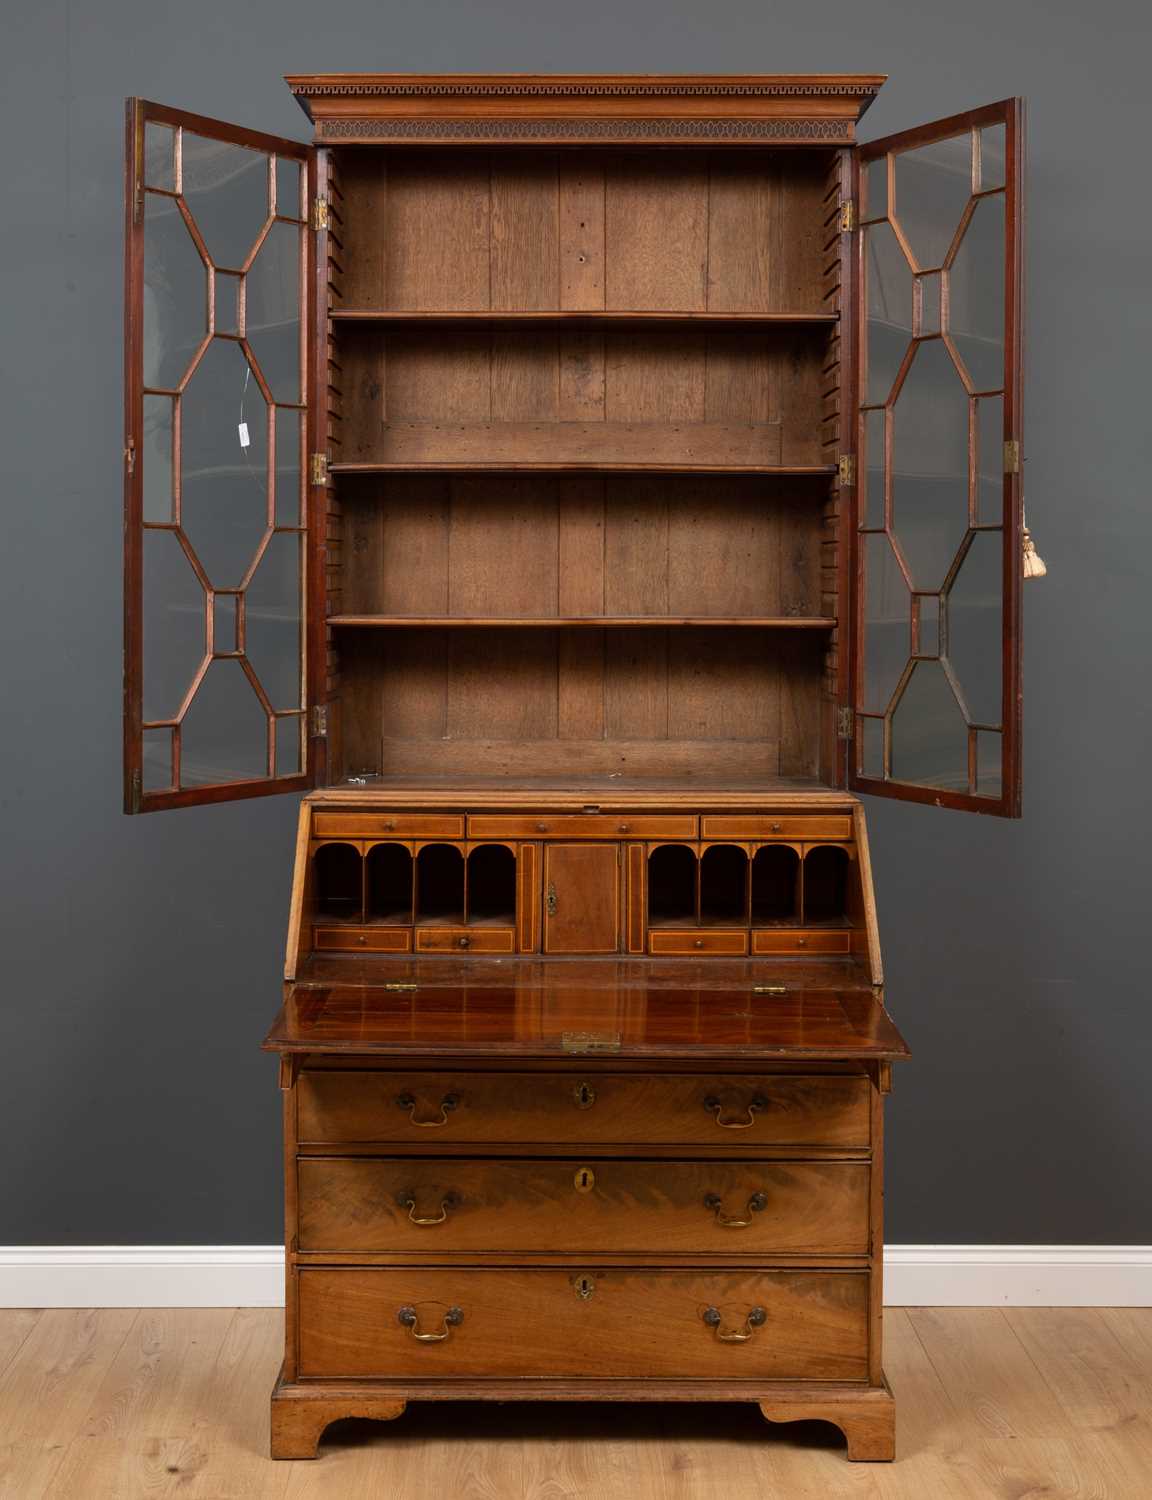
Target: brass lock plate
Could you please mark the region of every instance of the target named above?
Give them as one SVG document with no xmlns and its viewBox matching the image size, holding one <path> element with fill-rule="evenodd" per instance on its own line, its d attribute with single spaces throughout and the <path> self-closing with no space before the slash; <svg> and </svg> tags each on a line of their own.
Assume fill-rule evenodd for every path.
<svg viewBox="0 0 1152 1500">
<path fill-rule="evenodd" d="M 595 1280 L 587 1274 L 581 1274 L 573 1278 L 572 1284 L 578 1297 L 583 1300 L 589 1300 L 595 1292 Z"/>
<path fill-rule="evenodd" d="M 596 1180 L 594 1171 L 590 1167 L 582 1166 L 576 1171 L 574 1178 L 574 1186 L 579 1193 L 589 1193 L 594 1189 Z"/>
</svg>

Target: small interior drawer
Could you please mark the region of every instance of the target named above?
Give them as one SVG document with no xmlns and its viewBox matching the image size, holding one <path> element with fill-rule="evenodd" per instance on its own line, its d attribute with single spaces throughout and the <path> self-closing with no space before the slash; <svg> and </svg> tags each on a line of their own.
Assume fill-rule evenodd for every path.
<svg viewBox="0 0 1152 1500">
<path fill-rule="evenodd" d="M 739 930 L 723 931 L 712 929 L 675 929 L 671 930 L 649 930 L 649 951 L 655 955 L 680 955 L 709 954 L 735 956 L 744 956 L 748 950 L 748 933 Z"/>
<path fill-rule="evenodd" d="M 356 813 L 338 813 L 318 812 L 313 815 L 313 837 L 383 838 L 391 836 L 411 838 L 446 838 L 457 839 L 463 837 L 465 820 L 463 814 Z"/>
<path fill-rule="evenodd" d="M 325 927 L 316 926 L 314 930 L 314 945 L 317 950 L 329 951 L 406 953 L 412 949 L 412 934 L 409 928 L 341 926 Z"/>
<path fill-rule="evenodd" d="M 304 1267 L 299 1272 L 299 1373 L 304 1378 L 601 1377 L 608 1368 L 615 1377 L 759 1380 L 865 1381 L 868 1374 L 869 1275 L 864 1271 L 604 1267 L 582 1264 L 551 1268 L 423 1268 Z"/>
<path fill-rule="evenodd" d="M 801 931 L 782 929 L 753 930 L 752 937 L 752 954 L 845 954 L 851 952 L 851 934 L 848 930 L 832 931 Z"/>
<path fill-rule="evenodd" d="M 416 928 L 415 947 L 417 952 L 438 952 L 511 953 L 515 951 L 515 930 L 511 928 L 454 927 L 450 928 Z"/>
<path fill-rule="evenodd" d="M 848 816 L 818 816 L 756 815 L 738 814 L 734 815 L 704 815 L 701 820 L 701 838 L 708 839 L 741 838 L 760 839 L 783 838 L 815 840 L 842 840 L 851 838 L 852 820 Z"/>
<path fill-rule="evenodd" d="M 696 838 L 697 820 L 695 815 L 618 814 L 504 815 L 477 814 L 468 816 L 469 838 L 581 838 L 598 839 L 624 837 L 651 838 Z"/>
</svg>

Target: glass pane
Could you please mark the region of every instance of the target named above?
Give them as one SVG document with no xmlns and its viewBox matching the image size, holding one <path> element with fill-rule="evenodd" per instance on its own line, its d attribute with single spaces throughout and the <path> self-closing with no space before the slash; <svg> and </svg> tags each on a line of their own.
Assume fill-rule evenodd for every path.
<svg viewBox="0 0 1152 1500">
<path fill-rule="evenodd" d="M 172 788 L 172 730 L 168 728 L 143 731 L 142 778 L 142 787 L 144 791 L 166 790 Z"/>
<path fill-rule="evenodd" d="M 938 595 L 916 595 L 919 622 L 917 655 L 924 657 L 938 657 L 940 653 L 940 599 Z"/>
<path fill-rule="evenodd" d="M 173 422 L 175 397 L 144 395 L 143 400 L 143 425 L 140 460 L 142 467 L 143 516 L 145 521 L 161 524 L 169 523 L 174 519 L 173 498 Z"/>
<path fill-rule="evenodd" d="M 980 730 L 976 732 L 977 796 L 999 797 L 1002 792 L 1003 779 L 1002 774 L 1003 740 L 1001 732 Z"/>
<path fill-rule="evenodd" d="M 182 186 L 184 197 L 215 266 L 237 270 L 242 269 L 270 212 L 268 156 L 237 145 L 201 137 L 184 130 L 182 141 Z"/>
<path fill-rule="evenodd" d="M 949 331 L 971 379 L 973 390 L 999 390 L 1004 388 L 1005 267 L 1006 255 L 1005 195 L 999 194 L 977 201 L 949 272 Z"/>
<path fill-rule="evenodd" d="M 947 609 L 948 633 L 947 652 L 972 722 L 998 727 L 1002 722 L 1002 672 L 1001 639 L 1003 612 L 1003 539 L 1001 531 L 976 532 L 949 590 Z"/>
<path fill-rule="evenodd" d="M 861 717 L 858 721 L 861 738 L 861 773 L 865 776 L 879 780 L 884 778 L 884 727 L 886 722 L 882 719 Z"/>
<path fill-rule="evenodd" d="M 144 275 L 142 345 L 143 384 L 151 388 L 176 389 L 208 332 L 208 291 L 207 270 L 180 213 L 177 200 L 148 193 L 144 199 Z"/>
<path fill-rule="evenodd" d="M 150 121 L 145 124 L 144 139 L 144 181 L 146 186 L 174 192 L 176 188 L 175 175 L 175 132 L 173 127 Z"/>
<path fill-rule="evenodd" d="M 1002 122 L 980 130 L 980 157 L 979 190 L 986 191 L 1005 186 L 1006 128 Z"/>
<path fill-rule="evenodd" d="M 301 370 L 300 274 L 301 230 L 290 224 L 275 222 L 262 243 L 245 281 L 245 326 L 247 339 L 276 402 L 299 403 Z"/>
<path fill-rule="evenodd" d="M 277 526 L 299 526 L 303 524 L 302 450 L 304 421 L 302 412 L 285 408 L 275 408 L 275 445 L 276 455 L 275 486 L 275 514 Z"/>
<path fill-rule="evenodd" d="M 901 781 L 959 791 L 968 791 L 968 735 L 967 726 L 941 663 L 918 661 L 891 718 L 891 755 L 892 777 Z"/>
<path fill-rule="evenodd" d="M 174 532 L 146 530 L 143 537 L 143 715 L 145 721 L 173 720 L 206 654 L 205 594 Z"/>
<path fill-rule="evenodd" d="M 181 741 L 181 783 L 187 787 L 267 776 L 268 720 L 238 660 L 212 661 L 183 721 Z"/>
<path fill-rule="evenodd" d="M 240 311 L 239 307 L 242 278 L 230 273 L 217 271 L 214 276 L 215 312 L 214 328 L 217 334 L 238 334 L 240 330 Z"/>
<path fill-rule="evenodd" d="M 1003 396 L 980 397 L 976 402 L 977 479 L 976 518 L 980 524 L 1002 525 L 1003 512 L 1004 462 Z"/>
<path fill-rule="evenodd" d="M 864 540 L 864 616 L 865 620 L 862 707 L 867 712 L 881 713 L 885 712 L 905 668 L 910 652 L 910 596 L 897 560 L 886 535 L 869 534 Z"/>
<path fill-rule="evenodd" d="M 887 400 L 912 335 L 913 323 L 913 279 L 910 269 L 890 224 L 879 224 L 864 230 L 867 274 L 867 357 L 868 369 L 866 405 L 879 405 Z"/>
<path fill-rule="evenodd" d="M 246 654 L 273 708 L 278 711 L 299 708 L 301 704 L 302 621 L 301 616 L 301 536 L 297 533 L 275 533 L 271 538 L 246 592 L 245 623 Z"/>
<path fill-rule="evenodd" d="M 880 219 L 886 217 L 888 210 L 888 159 L 886 155 L 868 163 L 865 175 L 865 203 L 862 217 L 867 220 Z"/>
<path fill-rule="evenodd" d="M 238 595 L 218 592 L 213 598 L 213 650 L 216 655 L 235 653 L 238 649 Z"/>
<path fill-rule="evenodd" d="M 213 587 L 237 589 L 248 572 L 267 527 L 267 408 L 238 343 L 214 338 L 192 376 L 182 401 L 181 463 L 182 467 L 181 519 L 190 542 Z M 248 447 L 242 446 L 241 425 L 246 429 Z"/>
<path fill-rule="evenodd" d="M 935 334 L 941 332 L 941 273 L 929 273 L 918 277 L 919 298 L 920 302 L 917 332 L 922 336 Z"/>
<path fill-rule="evenodd" d="M 942 340 L 920 343 L 896 401 L 893 418 L 893 534 L 909 569 L 914 587 L 934 592 L 942 585 L 968 528 L 968 467 L 969 401 L 957 370 Z"/>
<path fill-rule="evenodd" d="M 910 248 L 918 269 L 927 270 L 942 267 L 971 193 L 973 146 L 970 132 L 895 155 L 895 200 L 893 214 Z"/>
<path fill-rule="evenodd" d="M 302 716 L 288 716 L 275 718 L 275 768 L 277 777 L 299 774 L 302 769 L 302 732 L 303 720 Z"/>
<path fill-rule="evenodd" d="M 303 219 L 301 168 L 298 162 L 289 158 L 277 157 L 275 165 L 275 179 L 276 201 L 275 210 L 278 216 L 296 219 Z"/>
<path fill-rule="evenodd" d="M 882 529 L 885 524 L 885 437 L 886 415 L 884 410 L 866 412 L 865 417 L 865 447 L 866 461 L 863 523 L 867 529 Z"/>
</svg>

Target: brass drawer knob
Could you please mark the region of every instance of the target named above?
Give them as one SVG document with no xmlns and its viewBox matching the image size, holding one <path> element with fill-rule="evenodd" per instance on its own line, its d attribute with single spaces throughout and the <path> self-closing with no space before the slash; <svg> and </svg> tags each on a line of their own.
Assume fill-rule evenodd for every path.
<svg viewBox="0 0 1152 1500">
<path fill-rule="evenodd" d="M 457 1306 L 449 1307 L 444 1316 L 442 1330 L 435 1332 L 422 1332 L 419 1326 L 419 1314 L 414 1306 L 403 1306 L 398 1311 L 398 1322 L 408 1328 L 413 1338 L 419 1342 L 428 1343 L 440 1342 L 449 1338 L 453 1328 L 457 1327 L 463 1322 L 463 1311 Z"/>
<path fill-rule="evenodd" d="M 457 1108 L 460 1102 L 458 1096 L 450 1093 L 445 1095 L 440 1103 L 438 1116 L 431 1119 L 423 1120 L 416 1118 L 417 1102 L 413 1094 L 405 1093 L 397 1097 L 396 1103 L 398 1108 L 408 1112 L 410 1123 L 420 1128 L 438 1128 L 447 1124 L 449 1114 Z"/>
<path fill-rule="evenodd" d="M 470 946 L 470 938 L 467 936 L 461 936 L 458 940 L 458 946 L 462 949 L 468 949 Z"/>
<path fill-rule="evenodd" d="M 694 941 L 693 947 L 697 949 L 702 949 L 704 946 L 704 940 L 699 938 Z"/>
<path fill-rule="evenodd" d="M 439 1225 L 447 1220 L 449 1210 L 458 1205 L 459 1199 L 455 1193 L 447 1193 L 442 1200 L 439 1214 L 434 1216 L 420 1216 L 416 1214 L 416 1194 L 410 1191 L 401 1194 L 398 1200 L 401 1208 L 408 1208 L 408 1219 L 412 1224 L 423 1227 Z"/>
<path fill-rule="evenodd" d="M 720 1128 L 735 1129 L 745 1129 L 755 1125 L 755 1114 L 767 1107 L 767 1100 L 758 1093 L 749 1102 L 746 1107 L 746 1118 L 734 1120 L 722 1119 L 721 1114 L 723 1108 L 722 1101 L 712 1095 L 703 1100 L 703 1108 L 715 1116 L 715 1122 Z"/>
<path fill-rule="evenodd" d="M 538 821 L 535 826 L 537 831 L 541 833 L 546 833 L 549 829 L 550 825 L 544 821 Z"/>
<path fill-rule="evenodd" d="M 798 947 L 803 947 L 807 946 L 807 938 L 799 935 L 796 939 L 796 943 Z"/>
<path fill-rule="evenodd" d="M 709 1306 L 702 1313 L 703 1323 L 714 1329 L 717 1340 L 726 1343 L 744 1343 L 752 1339 L 756 1329 L 764 1325 L 766 1321 L 766 1313 L 764 1307 L 756 1306 L 747 1314 L 743 1328 L 737 1329 L 724 1329 L 721 1313 L 716 1307 Z"/>
<path fill-rule="evenodd" d="M 770 825 L 770 831 L 774 833 L 778 833 L 782 831 L 782 824 L 779 822 L 772 822 Z"/>
<path fill-rule="evenodd" d="M 630 830 L 630 824 L 626 822 L 623 822 L 618 825 L 618 832 L 622 834 L 627 834 Z"/>
<path fill-rule="evenodd" d="M 720 1194 L 710 1193 L 704 1197 L 704 1206 L 714 1212 L 715 1221 L 720 1227 L 738 1229 L 750 1227 L 754 1221 L 751 1217 L 742 1218 L 726 1216 L 723 1212 L 723 1203 Z M 763 1191 L 752 1194 L 747 1204 L 747 1214 L 752 1215 L 763 1212 L 767 1205 L 767 1197 Z"/>
</svg>

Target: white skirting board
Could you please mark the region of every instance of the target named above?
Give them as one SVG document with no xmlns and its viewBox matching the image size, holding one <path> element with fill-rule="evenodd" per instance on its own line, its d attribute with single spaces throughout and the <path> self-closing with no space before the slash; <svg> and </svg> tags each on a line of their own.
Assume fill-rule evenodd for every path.
<svg viewBox="0 0 1152 1500">
<path fill-rule="evenodd" d="M 283 1304 L 283 1251 L 275 1246 L 103 1247 L 0 1247 L 0 1307 L 187 1307 L 278 1306 Z M 890 1245 L 885 1255 L 885 1303 L 895 1306 L 1152 1306 L 1152 1246 Z"/>
</svg>

